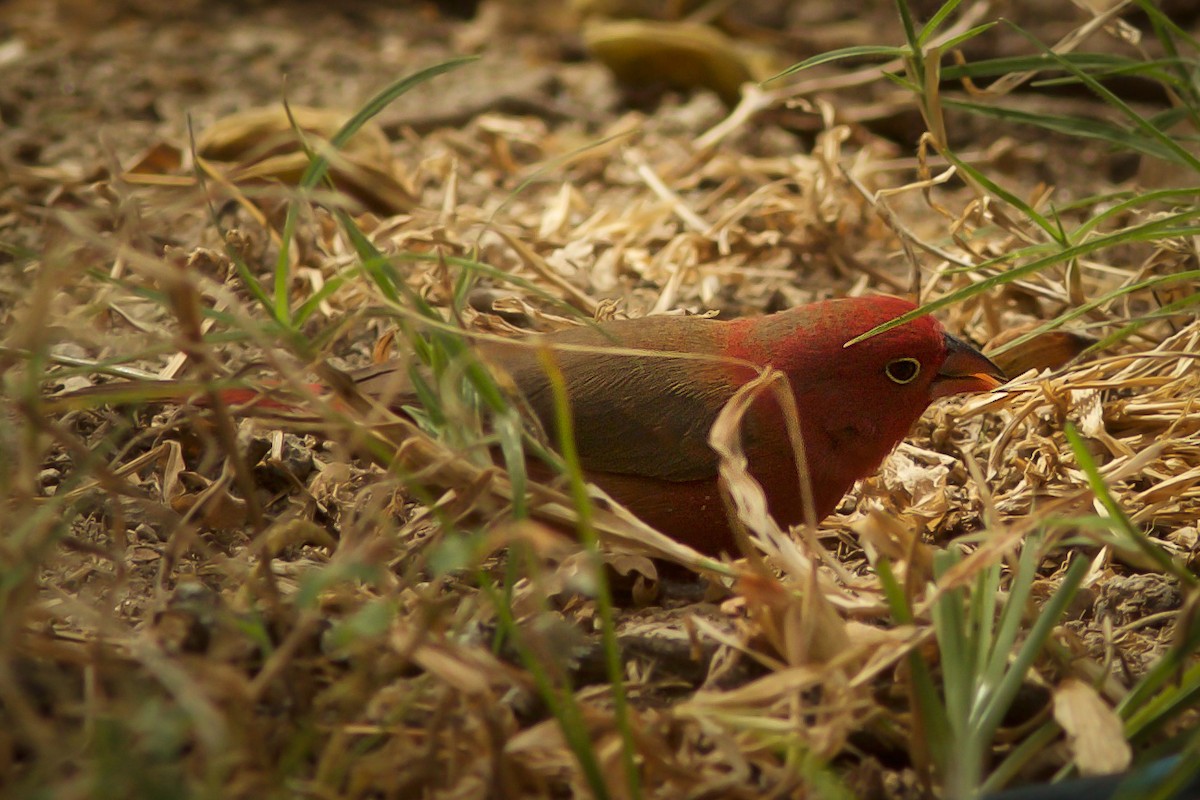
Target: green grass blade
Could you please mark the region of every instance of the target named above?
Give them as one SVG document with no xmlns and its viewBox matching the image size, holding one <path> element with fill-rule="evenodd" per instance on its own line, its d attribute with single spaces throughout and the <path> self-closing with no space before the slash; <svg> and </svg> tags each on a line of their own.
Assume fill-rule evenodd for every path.
<svg viewBox="0 0 1200 800">
<path fill-rule="evenodd" d="M 607 676 L 612 694 L 615 723 L 622 739 L 622 761 L 629 796 L 635 800 L 642 797 L 641 781 L 636 759 L 636 747 L 625 688 L 623 666 L 617 640 L 613 604 L 597 535 L 592 524 L 592 505 L 586 489 L 586 484 L 575 441 L 573 417 L 564 377 L 551 351 L 543 350 L 538 353 L 541 367 L 547 374 L 553 394 L 555 417 L 560 452 L 566 471 L 571 496 L 579 519 L 577 531 L 590 556 L 596 588 L 596 608 L 599 619 Z"/>
<path fill-rule="evenodd" d="M 1043 45 L 1034 37 L 1019 26 L 1009 22 L 1010 27 L 1036 45 L 1042 47 L 1044 51 L 1111 107 L 1123 114 L 1130 122 L 1148 138 L 1156 140 L 1173 155 L 1169 160 L 1182 166 L 1186 166 L 1200 175 L 1200 159 L 1178 143 L 1169 135 L 1152 124 L 1117 95 L 1091 76 Z"/>
<path fill-rule="evenodd" d="M 954 740 L 948 720 L 946 709 L 939 695 L 929 666 L 919 652 L 913 650 L 907 657 L 911 686 L 911 698 L 914 706 L 913 712 L 918 724 L 924 735 L 919 739 L 927 745 L 935 770 L 940 774 L 944 774 L 947 767 L 951 744 Z M 903 589 L 896 578 L 888 561 L 882 558 L 875 564 L 875 572 L 879 579 L 893 619 L 900 625 L 914 625 L 914 619 Z"/>
<path fill-rule="evenodd" d="M 888 60 L 892 60 L 906 54 L 908 49 L 896 47 L 870 46 L 863 45 L 841 48 L 816 55 L 806 59 L 762 81 L 763 85 L 823 64 L 854 59 L 877 58 Z"/>
<path fill-rule="evenodd" d="M 1082 437 L 1071 422 L 1064 425 L 1064 432 L 1079 465 L 1087 477 L 1089 486 L 1107 512 L 1114 529 L 1123 534 L 1124 546 L 1131 546 L 1153 562 L 1165 573 L 1176 577 L 1183 585 L 1193 588 L 1200 587 L 1200 578 L 1178 562 L 1160 546 L 1155 544 L 1133 524 L 1109 489 Z"/>
<path fill-rule="evenodd" d="M 911 60 L 913 67 L 910 72 L 913 79 L 919 82 L 923 81 L 925 73 L 924 48 L 916 31 L 916 27 L 907 0 L 896 0 L 896 5 L 901 21 L 907 45 L 906 58 Z M 950 0 L 948 4 L 957 2 L 957 0 Z"/>
<path fill-rule="evenodd" d="M 1059 620 L 1076 593 L 1089 567 L 1088 558 L 1077 557 L 1072 560 L 1059 587 L 1041 609 L 1007 673 L 991 698 L 982 705 L 976 720 L 979 729 L 994 734 L 1002 722 L 1036 657 L 1042 651 Z"/>
<path fill-rule="evenodd" d="M 938 47 L 939 52 L 947 52 L 972 39 L 977 37 L 993 28 L 997 23 L 993 22 L 989 22 L 971 28 L 964 32 L 947 40 Z M 940 76 L 944 81 L 944 71 Z"/>
<path fill-rule="evenodd" d="M 989 276 L 923 305 L 919 308 L 881 325 L 846 342 L 847 347 L 920 317 L 999 287 L 1057 264 L 1117 245 L 1156 238 L 1185 237 L 1200 235 L 1200 225 L 1188 225 L 1173 227 L 1179 221 L 1196 215 L 1197 209 L 1186 213 L 1171 215 L 1125 230 L 1096 237 L 1086 242 L 1067 247 L 1023 265 Z M 1114 291 L 1109 297 L 1121 295 L 1162 283 L 1191 279 L 1197 270 L 1170 276 L 1160 276 Z M 982 270 L 994 265 L 998 266 L 1010 257 L 989 260 L 971 269 Z M 1053 328 L 1061 324 L 1061 318 L 1054 321 Z M 1046 246 L 1042 245 L 1038 248 L 1044 250 Z"/>
<path fill-rule="evenodd" d="M 969 178 L 1006 203 L 1018 210 L 1039 227 L 1053 240 L 1065 245 L 1065 241 L 1061 239 L 1058 226 L 1047 219 L 1027 203 L 1001 186 L 979 170 L 961 160 L 947 147 L 939 146 L 939 153 L 954 165 Z"/>
<path fill-rule="evenodd" d="M 472 55 L 453 58 L 418 71 L 389 85 L 368 101 L 347 121 L 331 139 L 331 144 L 335 149 L 339 149 L 368 121 L 401 96 L 413 88 L 438 76 L 477 60 L 479 56 Z M 298 185 L 305 189 L 312 189 L 324 179 L 330 166 L 328 159 L 319 153 L 310 163 Z"/>
<path fill-rule="evenodd" d="M 1102 120 L 1087 118 L 1028 112 L 1017 109 L 969 101 L 947 98 L 943 102 L 948 107 L 1010 123 L 1028 125 L 1073 137 L 1091 139 L 1107 143 L 1118 149 L 1129 150 L 1163 160 L 1174 161 L 1175 150 L 1163 145 L 1158 138 L 1148 137 L 1137 131 L 1132 131 Z"/>
<path fill-rule="evenodd" d="M 918 46 L 923 47 L 940 31 L 942 25 L 961 4 L 962 0 L 947 0 L 934 14 L 922 28 L 915 41 Z M 944 45 L 942 49 L 950 49 L 954 44 Z M 902 4 L 907 12 L 907 2 Z"/>
</svg>

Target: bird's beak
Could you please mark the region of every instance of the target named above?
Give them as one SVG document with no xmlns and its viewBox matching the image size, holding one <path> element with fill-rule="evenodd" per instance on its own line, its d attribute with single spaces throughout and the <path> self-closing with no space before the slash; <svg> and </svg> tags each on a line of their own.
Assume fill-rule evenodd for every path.
<svg viewBox="0 0 1200 800">
<path fill-rule="evenodd" d="M 930 388 L 933 399 L 957 394 L 989 391 L 1001 385 L 1007 378 L 1001 369 L 989 359 L 967 343 L 949 334 L 945 334 L 945 346 L 947 354 Z"/>
</svg>

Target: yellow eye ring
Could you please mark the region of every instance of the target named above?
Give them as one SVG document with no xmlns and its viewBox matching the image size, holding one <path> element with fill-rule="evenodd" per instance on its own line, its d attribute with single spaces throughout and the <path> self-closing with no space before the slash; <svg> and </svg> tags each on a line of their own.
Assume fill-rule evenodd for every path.
<svg viewBox="0 0 1200 800">
<path fill-rule="evenodd" d="M 920 374 L 921 364 L 917 358 L 905 357 L 892 360 L 885 367 L 885 373 L 890 380 L 899 385 L 904 385 L 913 381 Z"/>
</svg>

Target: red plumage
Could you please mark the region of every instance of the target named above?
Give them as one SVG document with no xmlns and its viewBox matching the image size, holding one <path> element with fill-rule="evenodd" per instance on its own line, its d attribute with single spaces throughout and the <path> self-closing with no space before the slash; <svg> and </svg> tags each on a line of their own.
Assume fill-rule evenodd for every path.
<svg viewBox="0 0 1200 800">
<path fill-rule="evenodd" d="M 969 346 L 945 333 L 940 323 L 928 315 L 847 348 L 847 341 L 916 307 L 891 296 L 821 301 L 768 316 L 724 321 L 678 316 L 655 316 L 575 328 L 532 338 L 552 349 L 571 401 L 577 450 L 585 475 L 653 527 L 708 554 L 735 550 L 732 535 L 717 486 L 717 457 L 708 444 L 708 434 L 719 412 L 739 387 L 759 375 L 759 367 L 771 366 L 785 373 L 795 394 L 818 520 L 830 514 L 855 481 L 872 473 L 936 397 L 998 386 L 1001 370 Z M 772 512 L 784 526 L 804 519 L 798 473 L 780 409 L 771 397 L 758 400 L 744 422 L 743 439 L 751 473 L 763 486 Z M 493 369 L 506 372 L 543 428 L 554 439 L 553 395 L 534 348 L 528 340 L 520 344 L 481 342 L 478 355 Z M 385 399 L 395 408 L 413 401 L 398 361 L 372 367 L 356 376 L 362 392 Z M 658 355 L 632 355 L 629 350 L 655 351 Z M 889 370 L 914 369 L 890 378 Z"/>
<path fill-rule="evenodd" d="M 796 401 L 812 484 L 815 519 L 829 515 L 856 480 L 871 474 L 906 434 L 931 402 L 940 396 L 995 388 L 1003 377 L 999 368 L 965 343 L 947 334 L 935 319 L 925 316 L 846 348 L 847 341 L 915 308 L 910 302 L 889 296 L 822 301 L 762 317 L 722 321 L 680 316 L 656 316 L 577 327 L 516 342 L 481 341 L 475 350 L 485 364 L 498 373 L 505 373 L 542 429 L 557 443 L 552 388 L 537 356 L 542 345 L 550 349 L 564 379 L 573 414 L 576 446 L 585 475 L 653 527 L 705 553 L 737 552 L 716 481 L 718 461 L 707 440 L 714 420 L 735 392 L 768 365 L 786 374 Z M 742 436 L 750 472 L 763 486 L 771 512 L 782 525 L 798 524 L 804 517 L 798 473 L 780 407 L 768 393 L 755 402 L 743 422 Z M 395 360 L 350 373 L 361 393 L 384 401 L 398 411 L 417 402 L 408 382 L 408 362 Z"/>
</svg>

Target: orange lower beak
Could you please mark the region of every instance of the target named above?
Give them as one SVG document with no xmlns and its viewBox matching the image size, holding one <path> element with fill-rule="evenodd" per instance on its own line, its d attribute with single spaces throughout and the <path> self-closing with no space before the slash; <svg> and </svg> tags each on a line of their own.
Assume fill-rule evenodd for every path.
<svg viewBox="0 0 1200 800">
<path fill-rule="evenodd" d="M 946 356 L 931 386 L 931 394 L 934 399 L 959 394 L 985 392 L 996 388 L 1007 380 L 1003 371 L 989 359 L 969 344 L 949 334 L 945 334 Z"/>
</svg>

